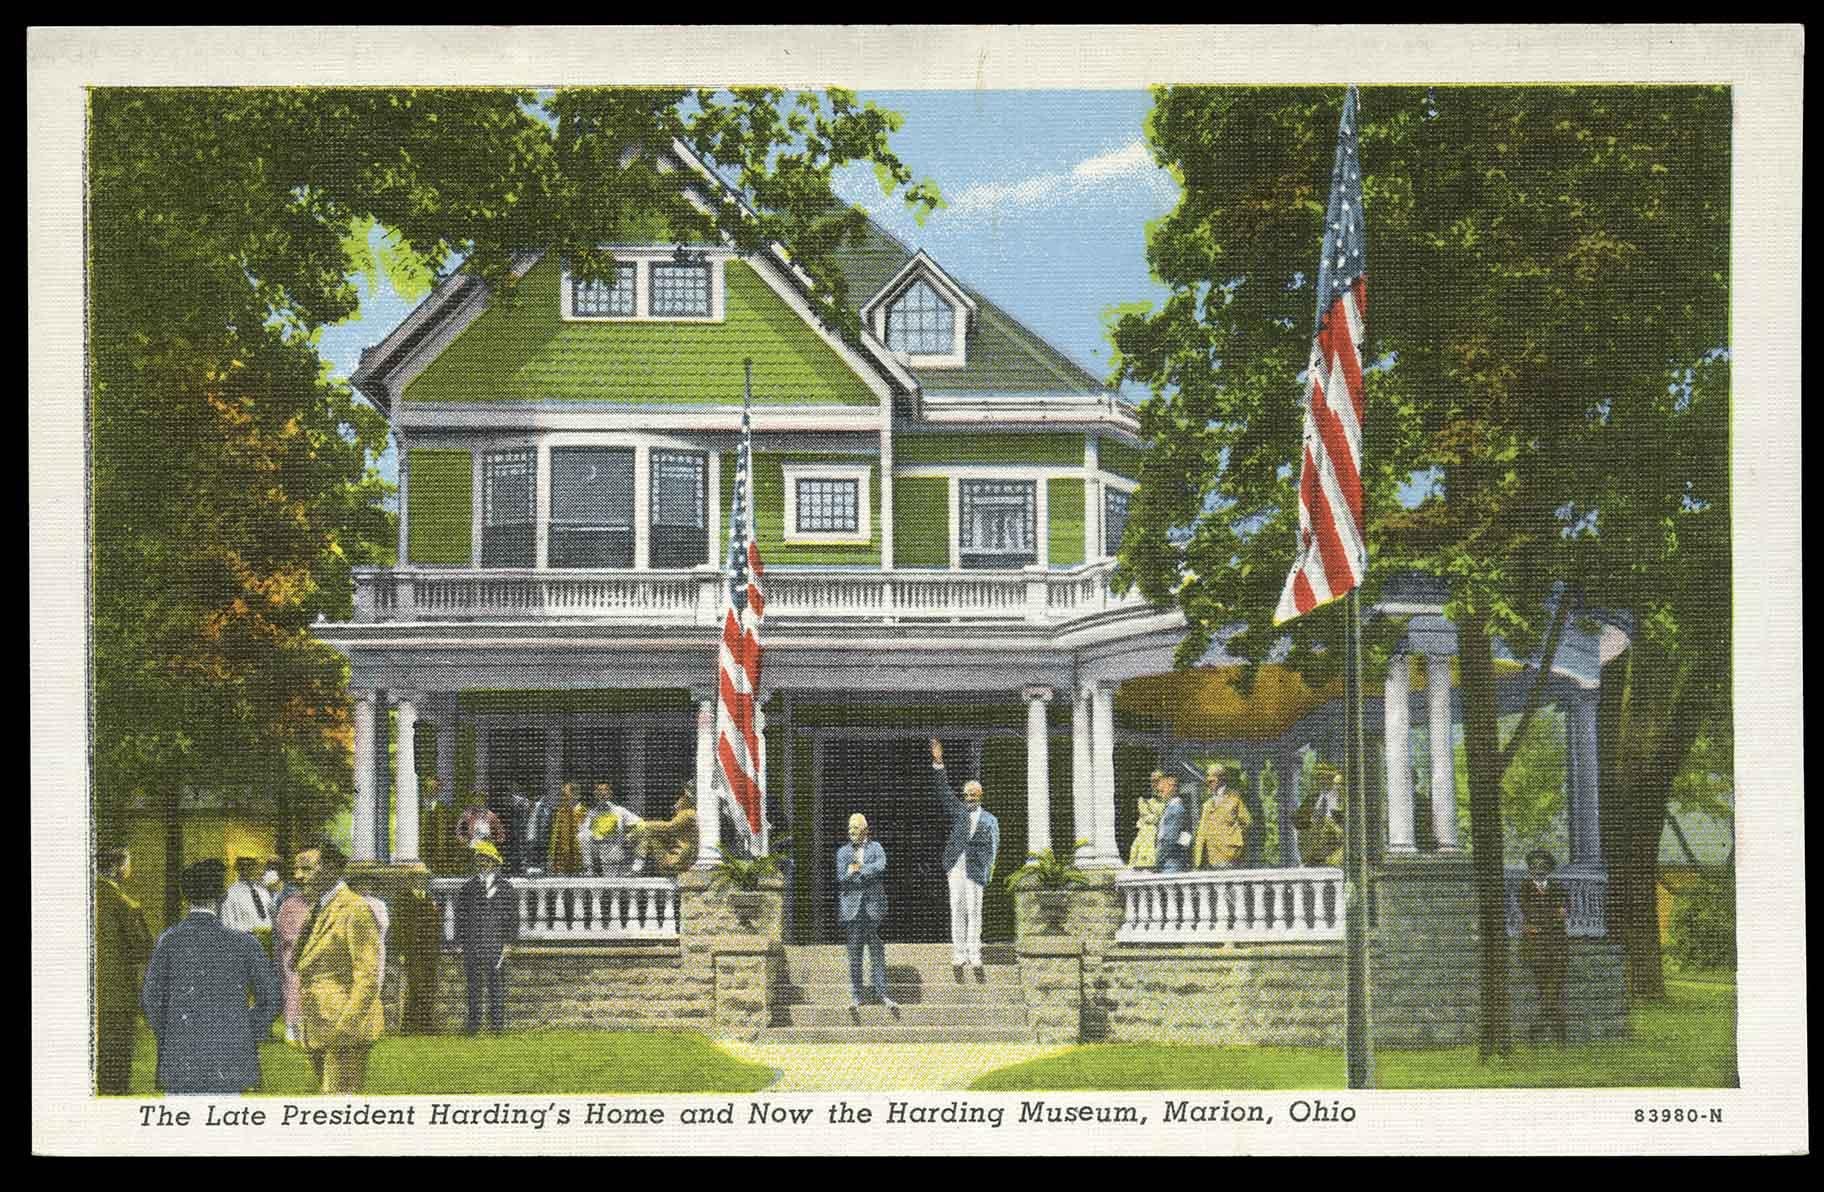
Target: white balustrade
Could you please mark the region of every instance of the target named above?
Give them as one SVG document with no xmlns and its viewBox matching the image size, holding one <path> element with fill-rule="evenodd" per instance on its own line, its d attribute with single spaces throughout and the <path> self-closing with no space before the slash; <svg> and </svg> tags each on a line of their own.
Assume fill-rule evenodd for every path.
<svg viewBox="0 0 1824 1192">
<path fill-rule="evenodd" d="M 1342 872 L 1338 868 L 1313 868 L 1198 870 L 1168 873 L 1126 870 L 1117 875 L 1117 890 L 1123 901 L 1124 917 L 1115 939 L 1129 943 L 1237 943 L 1336 941 L 1343 937 Z"/>
<path fill-rule="evenodd" d="M 1564 888 L 1569 900 L 1567 934 L 1572 937 L 1601 938 L 1606 936 L 1607 877 L 1605 873 L 1573 870 L 1565 870 L 1551 874 L 1551 880 Z M 1522 884 L 1530 878 L 1526 870 L 1510 869 L 1506 873 L 1506 929 L 1509 937 L 1519 937 L 1523 922 L 1517 898 Z"/>
<path fill-rule="evenodd" d="M 679 935 L 679 901 L 676 882 L 669 878 L 545 877 L 507 879 L 505 883 L 519 904 L 518 940 L 528 942 L 587 942 L 661 940 L 674 939 Z M 444 948 L 457 949 L 456 898 L 466 879 L 441 877 L 430 882 L 430 893 L 439 910 Z"/>
<path fill-rule="evenodd" d="M 659 625 L 715 625 L 721 618 L 726 577 L 710 569 L 632 571 L 364 567 L 355 569 L 355 618 L 358 622 L 553 619 L 578 620 L 626 618 Z M 1136 589 L 1118 597 L 1108 589 L 1109 564 L 1098 563 L 1072 569 L 1041 572 L 835 569 L 774 567 L 766 576 L 767 613 L 770 618 L 876 622 L 1066 622 L 1147 604 Z"/>
</svg>

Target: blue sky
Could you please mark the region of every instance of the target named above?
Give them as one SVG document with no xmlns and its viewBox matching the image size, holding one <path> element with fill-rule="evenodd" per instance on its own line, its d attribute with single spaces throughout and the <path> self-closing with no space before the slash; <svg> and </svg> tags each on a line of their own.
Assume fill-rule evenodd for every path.
<svg viewBox="0 0 1824 1192">
<path fill-rule="evenodd" d="M 864 208 L 901 240 L 926 250 L 940 265 L 988 296 L 1100 377 L 1108 375 L 1110 356 L 1102 314 L 1112 305 L 1165 297 L 1145 262 L 1144 225 L 1171 209 L 1177 198 L 1176 184 L 1153 164 L 1143 145 L 1142 122 L 1152 102 L 1145 91 L 1049 92 L 864 92 L 862 96 L 905 115 L 903 126 L 892 145 L 917 178 L 934 178 L 949 204 L 918 226 L 901 202 L 883 197 L 870 167 L 856 167 L 838 176 L 838 194 Z M 362 286 L 361 316 L 324 332 L 319 346 L 333 373 L 344 378 L 356 367 L 361 349 L 382 339 L 412 308 L 383 286 L 377 293 Z M 382 470 L 393 475 L 390 457 Z"/>
</svg>

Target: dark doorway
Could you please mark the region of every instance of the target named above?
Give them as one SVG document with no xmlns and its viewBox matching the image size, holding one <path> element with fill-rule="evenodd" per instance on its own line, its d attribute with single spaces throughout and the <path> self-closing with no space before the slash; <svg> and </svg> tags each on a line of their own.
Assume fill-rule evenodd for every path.
<svg viewBox="0 0 1824 1192">
<path fill-rule="evenodd" d="M 835 853 L 847 840 L 848 819 L 856 811 L 868 817 L 871 838 L 881 843 L 888 856 L 887 878 L 888 912 L 881 931 L 888 943 L 947 942 L 950 937 L 947 878 L 940 867 L 950 823 L 932 790 L 928 737 L 881 740 L 837 739 L 825 744 L 819 784 L 819 854 L 812 862 L 820 867 L 818 920 L 821 936 L 828 942 L 845 938 L 837 917 L 834 877 Z M 958 786 L 977 769 L 975 742 L 945 739 L 945 756 L 953 785 Z"/>
</svg>

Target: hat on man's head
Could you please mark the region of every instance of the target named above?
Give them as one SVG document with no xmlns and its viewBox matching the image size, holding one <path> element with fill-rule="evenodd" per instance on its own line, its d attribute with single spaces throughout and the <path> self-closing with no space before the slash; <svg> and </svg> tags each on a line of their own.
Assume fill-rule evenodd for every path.
<svg viewBox="0 0 1824 1192">
<path fill-rule="evenodd" d="M 1526 857 L 1526 862 L 1529 868 L 1537 861 L 1542 861 L 1547 869 L 1555 869 L 1557 865 L 1555 855 L 1545 848 L 1538 848 L 1529 852 Z"/>
<path fill-rule="evenodd" d="M 477 857 L 487 859 L 498 865 L 502 863 L 502 856 L 499 850 L 491 843 L 485 840 L 477 840 L 471 844 L 471 850 Z"/>
<path fill-rule="evenodd" d="M 180 874 L 180 889 L 185 898 L 193 905 L 213 904 L 221 900 L 225 887 L 226 865 L 219 859 L 209 858 L 187 865 Z"/>
</svg>

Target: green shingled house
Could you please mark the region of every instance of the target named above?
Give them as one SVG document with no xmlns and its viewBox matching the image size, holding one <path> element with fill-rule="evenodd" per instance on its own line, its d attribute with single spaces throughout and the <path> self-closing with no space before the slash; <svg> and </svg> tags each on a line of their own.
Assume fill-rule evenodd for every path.
<svg viewBox="0 0 1824 1192">
<path fill-rule="evenodd" d="M 763 701 L 769 819 L 791 867 L 787 939 L 807 943 L 837 938 L 827 868 L 852 812 L 864 812 L 895 857 L 889 940 L 947 940 L 938 809 L 930 803 L 926 736 L 950 740 L 958 778 L 980 775 L 1003 827 L 1003 872 L 1031 849 L 1086 838 L 1085 863 L 1115 867 L 1113 695 L 1122 680 L 1167 669 L 1182 619 L 1107 587 L 1136 475 L 1137 417 L 1096 378 L 930 257 L 873 228 L 842 262 L 864 331 L 854 344 L 818 322 L 799 276 L 778 255 L 659 243 L 618 244 L 612 284 L 581 283 L 554 254 L 523 256 L 512 301 L 495 301 L 474 278 L 452 276 L 361 362 L 352 383 L 391 417 L 400 463 L 399 566 L 358 571 L 355 618 L 318 631 L 351 658 L 357 729 L 356 853 L 365 859 L 440 862 L 445 841 L 420 837 L 419 795 L 482 792 L 504 817 L 568 780 L 583 789 L 604 778 L 634 811 L 664 818 L 686 780 L 695 780 L 703 809 L 716 807 L 709 752 L 725 555 L 746 359 L 753 360 L 754 520 L 767 575 Z M 998 884 L 987 911 L 989 937 L 1010 938 L 1012 907 Z M 703 815 L 702 857 L 714 857 L 716 817 Z"/>
</svg>

